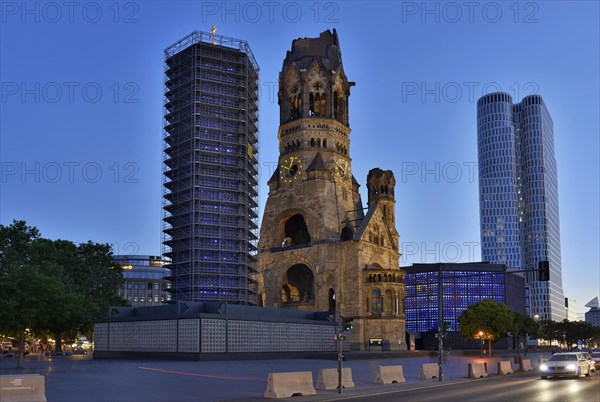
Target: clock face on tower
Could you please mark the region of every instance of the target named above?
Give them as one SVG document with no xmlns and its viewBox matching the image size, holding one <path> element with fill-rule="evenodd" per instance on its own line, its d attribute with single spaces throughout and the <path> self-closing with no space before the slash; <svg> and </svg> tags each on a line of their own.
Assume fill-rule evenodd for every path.
<svg viewBox="0 0 600 402">
<path fill-rule="evenodd" d="M 343 160 L 344 159 L 340 159 L 336 161 L 335 166 L 335 173 L 340 179 L 344 180 L 348 179 L 349 175 L 349 167 L 347 161 Z"/>
<path fill-rule="evenodd" d="M 281 161 L 280 170 L 280 177 L 284 182 L 289 183 L 297 180 L 301 177 L 302 173 L 302 164 L 300 159 L 296 157 L 287 157 Z"/>
</svg>

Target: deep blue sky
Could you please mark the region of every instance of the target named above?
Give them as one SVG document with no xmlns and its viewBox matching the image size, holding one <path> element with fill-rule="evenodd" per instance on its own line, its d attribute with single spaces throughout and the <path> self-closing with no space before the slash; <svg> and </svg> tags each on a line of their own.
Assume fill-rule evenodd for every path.
<svg viewBox="0 0 600 402">
<path fill-rule="evenodd" d="M 591 1 L 478 2 L 471 10 L 464 2 L 272 2 L 229 2 L 210 2 L 174 1 L 102 2 L 80 2 L 71 9 L 60 2 L 2 2 L 1 19 L 1 131 L 0 224 L 22 219 L 39 228 L 45 237 L 113 243 L 115 253 L 160 254 L 163 72 L 163 49 L 194 30 L 208 31 L 214 23 L 219 34 L 248 40 L 261 69 L 260 132 L 261 210 L 268 194 L 266 183 L 277 160 L 278 106 L 274 95 L 283 57 L 296 37 L 316 37 L 323 29 L 338 29 L 344 66 L 349 79 L 357 83 L 350 98 L 351 148 L 354 175 L 364 187 L 367 171 L 374 166 L 395 171 L 397 228 L 401 236 L 402 266 L 418 262 L 480 260 L 475 101 L 483 94 L 499 89 L 511 93 L 516 102 L 534 91 L 543 96 L 554 120 L 556 156 L 558 164 L 564 293 L 577 301 L 579 310 L 600 291 L 599 268 L 599 89 L 599 2 Z"/>
</svg>

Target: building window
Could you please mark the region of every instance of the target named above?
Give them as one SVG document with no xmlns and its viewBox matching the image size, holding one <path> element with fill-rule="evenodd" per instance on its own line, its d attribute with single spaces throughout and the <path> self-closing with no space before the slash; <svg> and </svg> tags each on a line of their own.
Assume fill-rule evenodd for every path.
<svg viewBox="0 0 600 402">
<path fill-rule="evenodd" d="M 385 294 L 383 305 L 384 314 L 387 315 L 393 315 L 394 301 L 393 293 L 390 289 L 386 290 L 384 294 Z"/>
<path fill-rule="evenodd" d="M 371 292 L 371 308 L 372 314 L 381 314 L 381 291 L 378 289 L 376 289 Z"/>
</svg>

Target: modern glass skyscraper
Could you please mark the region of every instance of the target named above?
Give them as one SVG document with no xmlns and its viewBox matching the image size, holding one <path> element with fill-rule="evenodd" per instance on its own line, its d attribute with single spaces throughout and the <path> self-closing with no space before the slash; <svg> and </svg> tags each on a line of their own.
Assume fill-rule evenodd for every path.
<svg viewBox="0 0 600 402">
<path fill-rule="evenodd" d="M 258 141 L 258 66 L 246 41 L 217 35 L 214 30 L 210 33 L 196 31 L 165 49 L 165 83 L 163 192 L 164 210 L 163 227 L 165 254 L 172 262 L 166 266 L 173 272 L 170 277 L 173 300 L 208 301 L 226 301 L 238 304 L 256 304 L 256 282 L 254 278 L 258 233 L 258 162 L 256 157 Z"/>
<path fill-rule="evenodd" d="M 525 97 L 521 103 L 513 104 L 511 96 L 505 93 L 493 93 L 481 97 L 477 104 L 478 148 L 482 261 L 502 264 L 518 269 L 538 269 L 541 263 L 549 262 L 550 278 L 547 282 L 539 281 L 537 272 L 526 272 L 526 306 L 529 314 L 544 319 L 561 320 L 565 318 L 564 296 L 562 286 L 559 215 L 557 181 L 557 168 L 554 152 L 553 122 L 541 96 L 533 95 Z"/>
</svg>

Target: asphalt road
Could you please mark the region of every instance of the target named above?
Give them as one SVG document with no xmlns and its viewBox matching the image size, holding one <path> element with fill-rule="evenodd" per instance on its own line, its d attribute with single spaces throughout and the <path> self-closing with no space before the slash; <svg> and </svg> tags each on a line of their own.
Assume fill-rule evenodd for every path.
<svg viewBox="0 0 600 402">
<path fill-rule="evenodd" d="M 450 402 L 517 402 L 521 401 L 532 402 L 596 402 L 600 401 L 600 376 L 596 374 L 591 377 L 587 377 L 578 379 L 562 378 L 542 380 L 537 376 L 506 376 L 437 384 L 430 384 L 426 387 L 403 387 L 397 391 L 391 390 L 380 392 L 374 392 L 364 396 L 348 394 L 344 396 L 333 396 L 329 399 L 318 399 L 319 401 L 350 400 L 354 402 L 371 401 L 408 401 L 431 402 L 437 401 Z"/>
<path fill-rule="evenodd" d="M 15 370 L 16 361 L 12 359 L 0 359 L 0 374 L 40 374 L 45 376 L 47 401 L 53 402 L 171 402 L 258 401 L 263 400 L 268 374 L 274 372 L 311 371 L 316 382 L 318 368 L 337 368 L 336 360 L 298 359 L 231 361 L 173 361 L 91 360 L 91 356 L 77 356 L 50 358 L 36 356 L 28 357 L 23 370 Z M 445 364 L 445 381 L 417 379 L 420 364 L 436 362 L 436 358 L 426 357 L 348 360 L 343 366 L 351 368 L 356 387 L 349 389 L 341 396 L 334 391 L 318 391 L 316 396 L 290 398 L 292 402 L 342 400 L 375 401 L 500 401 L 504 402 L 521 401 L 533 402 L 544 401 L 589 401 L 600 402 L 600 372 L 593 374 L 591 378 L 541 380 L 537 372 L 518 373 L 502 376 L 497 375 L 495 360 L 508 360 L 509 356 L 483 359 L 449 354 Z M 406 384 L 379 385 L 372 383 L 378 365 L 403 365 Z M 468 362 L 488 362 L 490 377 L 482 379 L 466 379 Z M 538 356 L 530 356 L 536 366 Z"/>
</svg>

